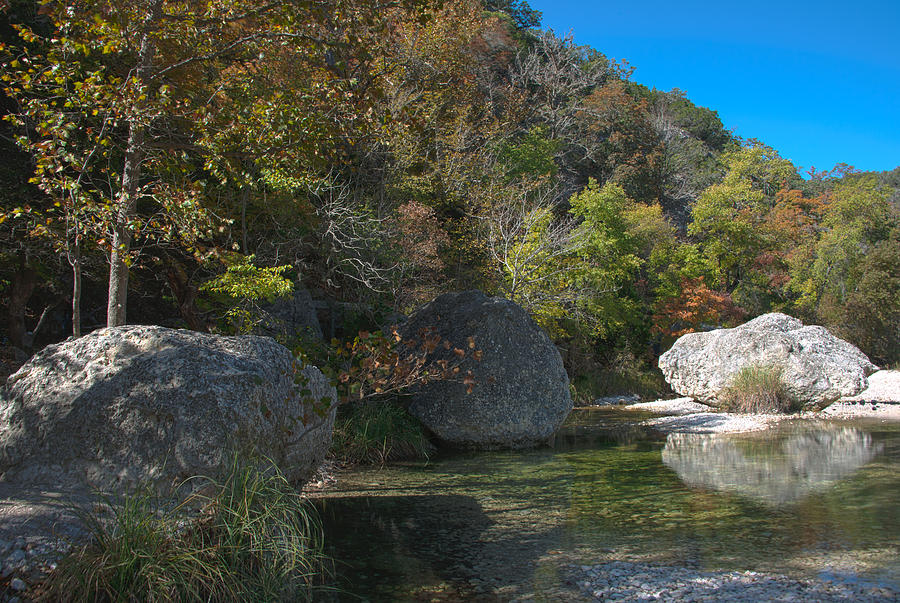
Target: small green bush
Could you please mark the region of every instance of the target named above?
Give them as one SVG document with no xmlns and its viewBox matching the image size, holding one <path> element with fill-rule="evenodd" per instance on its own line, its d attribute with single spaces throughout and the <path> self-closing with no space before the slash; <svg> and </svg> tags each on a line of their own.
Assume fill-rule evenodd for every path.
<svg viewBox="0 0 900 603">
<path fill-rule="evenodd" d="M 334 430 L 334 451 L 339 458 L 350 463 L 383 464 L 390 461 L 426 459 L 433 448 L 421 423 L 413 417 L 397 402 L 384 399 L 372 399 L 346 405 L 340 407 Z"/>
<path fill-rule="evenodd" d="M 314 511 L 273 465 L 261 470 L 255 466 L 234 462 L 228 475 L 221 481 L 201 477 L 200 492 L 169 508 L 150 494 L 129 496 L 114 506 L 111 521 L 87 513 L 83 517 L 94 537 L 90 544 L 72 551 L 48 578 L 42 599 L 53 601 L 256 601 L 310 600 L 325 570 L 320 527 Z"/>
<path fill-rule="evenodd" d="M 796 401 L 790 396 L 782 379 L 782 368 L 775 366 L 749 366 L 743 368 L 734 375 L 730 384 L 719 397 L 720 408 L 730 412 L 747 413 L 776 413 L 791 412 L 797 410 Z"/>
</svg>

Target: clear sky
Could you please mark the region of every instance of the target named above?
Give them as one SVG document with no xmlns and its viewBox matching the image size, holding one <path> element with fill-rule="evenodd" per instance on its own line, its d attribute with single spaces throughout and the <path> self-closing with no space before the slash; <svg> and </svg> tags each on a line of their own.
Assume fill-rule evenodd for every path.
<svg viewBox="0 0 900 603">
<path fill-rule="evenodd" d="M 601 0 L 529 0 L 529 5 L 543 13 L 542 26 L 562 35 L 572 32 L 576 43 L 592 46 L 609 57 L 626 60 L 636 68 L 632 80 L 661 90 L 682 89 L 694 103 L 717 111 L 725 126 L 744 138 L 757 138 L 773 147 L 803 170 L 813 166 L 821 171 L 843 161 L 861 170 L 888 170 L 900 166 L 900 0 L 853 0 L 849 2 L 797 0 L 714 1 L 631 0 L 608 2 Z"/>
</svg>

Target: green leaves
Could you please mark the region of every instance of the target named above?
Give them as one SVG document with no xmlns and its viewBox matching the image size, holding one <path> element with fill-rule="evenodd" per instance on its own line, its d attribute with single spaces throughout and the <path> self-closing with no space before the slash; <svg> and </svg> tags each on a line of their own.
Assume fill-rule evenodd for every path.
<svg viewBox="0 0 900 603">
<path fill-rule="evenodd" d="M 237 333 L 249 333 L 260 321 L 258 302 L 263 300 L 271 302 L 276 298 L 288 295 L 293 291 L 293 282 L 283 276 L 286 270 L 291 269 L 289 265 L 269 267 L 258 267 L 253 264 L 254 256 L 244 256 L 234 254 L 225 258 L 227 265 L 226 272 L 201 285 L 200 290 L 220 295 L 229 299 L 233 305 L 227 311 L 225 315 Z"/>
</svg>

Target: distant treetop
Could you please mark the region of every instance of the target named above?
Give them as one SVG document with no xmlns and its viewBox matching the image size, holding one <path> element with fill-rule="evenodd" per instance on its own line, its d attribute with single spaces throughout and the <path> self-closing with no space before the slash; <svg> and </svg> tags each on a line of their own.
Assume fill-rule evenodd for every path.
<svg viewBox="0 0 900 603">
<path fill-rule="evenodd" d="M 510 16 L 515 23 L 518 29 L 538 28 L 541 23 L 542 13 L 530 7 L 526 0 L 485 0 L 484 3 L 485 10 L 504 13 Z"/>
</svg>

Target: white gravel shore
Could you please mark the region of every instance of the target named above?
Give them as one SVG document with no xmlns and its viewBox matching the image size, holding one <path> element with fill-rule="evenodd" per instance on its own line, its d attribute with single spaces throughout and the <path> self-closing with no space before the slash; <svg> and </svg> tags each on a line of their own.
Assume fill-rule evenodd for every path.
<svg viewBox="0 0 900 603">
<path fill-rule="evenodd" d="M 615 561 L 595 565 L 574 567 L 575 582 L 583 593 L 594 601 L 678 601 L 682 602 L 701 601 L 755 602 L 768 601 L 814 601 L 822 603 L 869 602 L 900 601 L 900 592 L 887 586 L 861 582 L 850 583 L 839 581 L 808 579 L 798 580 L 785 576 L 749 571 L 727 571 L 707 572 L 681 567 L 660 566 L 622 561 Z"/>
<path fill-rule="evenodd" d="M 758 431 L 764 430 L 782 421 L 795 418 L 789 415 L 753 415 L 717 412 L 711 407 L 697 402 L 690 398 L 679 398 L 668 400 L 660 400 L 623 406 L 623 410 L 650 411 L 666 415 L 646 420 L 639 423 L 667 433 L 732 433 Z"/>
<path fill-rule="evenodd" d="M 821 414 L 826 417 L 833 418 L 850 418 L 861 417 L 891 420 L 900 420 L 900 371 L 892 370 L 882 370 L 868 377 L 868 388 L 856 396 L 844 398 L 824 409 Z"/>
<path fill-rule="evenodd" d="M 868 388 L 856 396 L 844 398 L 819 412 L 804 412 L 798 415 L 757 415 L 717 412 L 712 407 L 699 403 L 688 397 L 632 404 L 620 407 L 625 410 L 657 412 L 666 416 L 645 420 L 641 424 L 668 433 L 734 433 L 760 431 L 787 420 L 831 418 L 836 419 L 871 418 L 887 420 L 900 420 L 900 371 L 887 370 L 877 372 L 870 376 Z"/>
</svg>

